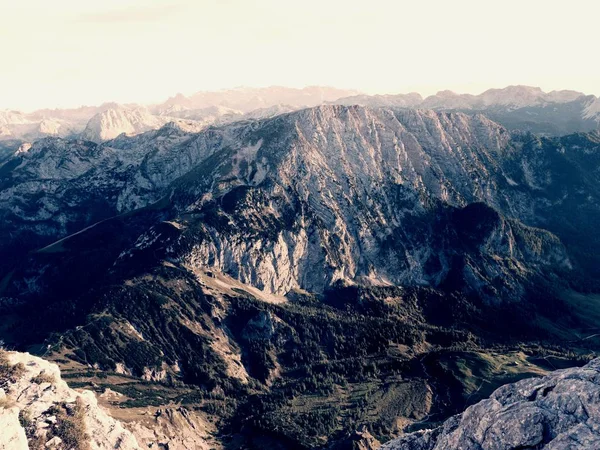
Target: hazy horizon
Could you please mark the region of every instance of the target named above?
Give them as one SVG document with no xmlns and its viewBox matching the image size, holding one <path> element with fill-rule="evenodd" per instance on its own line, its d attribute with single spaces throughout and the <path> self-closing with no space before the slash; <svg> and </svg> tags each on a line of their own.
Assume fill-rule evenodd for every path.
<svg viewBox="0 0 600 450">
<path fill-rule="evenodd" d="M 99 103 L 79 104 L 60 106 L 48 105 L 35 108 L 26 109 L 22 108 L 3 108 L 0 104 L 0 111 L 16 111 L 26 113 L 31 113 L 36 111 L 58 109 L 74 109 L 99 106 L 113 103 L 125 106 L 149 106 L 161 104 L 174 97 L 181 94 L 187 97 L 204 92 L 208 93 L 247 89 L 249 90 L 256 89 L 282 88 L 299 89 L 299 90 L 311 88 L 337 89 L 341 90 L 356 91 L 356 95 L 397 95 L 417 93 L 425 99 L 429 96 L 435 95 L 443 91 L 452 91 L 457 94 L 476 95 L 482 94 L 491 89 L 502 89 L 514 86 L 524 86 L 534 88 L 541 88 L 543 92 L 548 93 L 554 91 L 577 91 L 576 89 L 558 89 L 548 90 L 544 89 L 539 86 L 531 86 L 520 84 L 521 85 L 492 86 L 480 91 L 475 90 L 471 92 L 462 92 L 451 89 L 440 89 L 434 92 L 425 94 L 422 92 L 413 91 L 395 92 L 367 92 L 356 89 L 348 88 L 341 88 L 337 86 L 314 85 L 294 87 L 296 86 L 271 85 L 267 86 L 240 86 L 228 87 L 212 90 L 198 90 L 190 92 L 174 92 L 173 94 L 153 102 L 130 101 L 124 102 L 108 99 Z M 588 92 L 579 91 L 583 94 L 588 95 L 596 95 Z"/>
<path fill-rule="evenodd" d="M 541 87 L 545 92 L 565 89 L 600 95 L 600 63 L 595 56 L 595 24 L 600 8 L 595 2 L 576 0 L 567 8 L 536 0 L 525 3 L 512 0 L 494 6 L 473 0 L 413 2 L 374 0 L 370 2 L 333 0 L 326 2 L 311 0 L 296 4 L 272 0 L 245 2 L 238 0 L 167 1 L 111 0 L 96 2 L 24 0 L 2 6 L 0 36 L 7 44 L 4 56 L 5 66 L 0 73 L 0 109 L 29 110 L 97 105 L 107 102 L 149 104 L 161 102 L 181 91 L 185 96 L 199 91 L 214 91 L 239 86 L 261 87 L 276 86 L 294 87 L 323 86 L 355 90 L 368 94 L 392 94 L 418 92 L 425 97 L 441 90 L 478 94 L 490 88 L 523 85 Z"/>
</svg>

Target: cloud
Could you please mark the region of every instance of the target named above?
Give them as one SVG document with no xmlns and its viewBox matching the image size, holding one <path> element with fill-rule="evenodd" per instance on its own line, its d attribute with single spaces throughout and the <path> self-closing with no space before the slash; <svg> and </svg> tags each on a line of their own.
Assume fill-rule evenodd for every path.
<svg viewBox="0 0 600 450">
<path fill-rule="evenodd" d="M 74 21 L 78 23 L 91 23 L 106 24 L 144 22 L 154 22 L 182 11 L 185 6 L 181 3 L 172 3 L 158 6 L 140 6 L 108 10 L 82 14 L 76 17 Z"/>
</svg>

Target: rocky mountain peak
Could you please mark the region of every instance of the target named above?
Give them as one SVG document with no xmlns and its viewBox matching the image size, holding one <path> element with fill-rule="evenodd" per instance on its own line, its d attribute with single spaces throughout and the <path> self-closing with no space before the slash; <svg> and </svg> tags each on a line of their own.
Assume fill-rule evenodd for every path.
<svg viewBox="0 0 600 450">
<path fill-rule="evenodd" d="M 127 108 L 121 106 L 117 108 L 111 108 L 101 112 L 92 117 L 89 121 L 81 135 L 83 139 L 95 142 L 105 141 L 116 137 L 121 134 L 131 135 L 154 129 L 159 127 L 165 122 L 152 115 L 146 108 Z"/>
<path fill-rule="evenodd" d="M 11 169 L 12 180 L 51 179 L 61 183 L 74 178 L 104 215 L 126 212 L 168 196 L 173 203 L 175 214 L 214 214 L 216 221 L 228 216 L 226 224 L 210 228 L 180 227 L 176 241 L 163 249 L 193 269 L 206 264 L 269 293 L 284 294 L 297 287 L 319 293 L 338 280 L 372 280 L 377 283 L 440 284 L 455 264 L 450 242 L 460 223 L 444 208 L 460 208 L 477 201 L 512 214 L 512 201 L 502 188 L 506 183 L 504 162 L 517 156 L 508 131 L 480 114 L 334 105 L 322 105 L 266 119 L 215 127 L 194 135 L 171 126 L 134 137 L 121 137 L 101 146 L 82 141 L 43 140 L 26 154 L 36 161 Z M 478 289 L 509 268 L 511 258 L 524 259 L 535 267 L 567 259 L 558 240 L 504 219 L 476 237 L 472 252 L 500 256 L 465 265 L 468 289 Z M 69 187 L 60 184 L 35 216 L 45 220 L 59 210 L 56 222 L 63 228 L 73 205 Z M 440 226 L 447 221 L 445 240 L 437 239 L 434 225 L 407 226 L 417 217 L 436 212 Z M 538 252 L 527 250 L 533 238 L 520 239 L 528 234 L 541 242 Z M 32 185 L 21 184 L 10 192 L 14 199 Z M 326 270 L 319 274 L 309 273 L 316 263 Z M 155 242 L 152 229 L 140 242 Z M 71 203 L 65 209 L 56 206 L 67 199 Z M 491 269 L 504 257 L 503 269 Z M 248 268 L 248 253 L 256 258 Z M 526 272 L 513 273 L 520 281 Z"/>
</svg>

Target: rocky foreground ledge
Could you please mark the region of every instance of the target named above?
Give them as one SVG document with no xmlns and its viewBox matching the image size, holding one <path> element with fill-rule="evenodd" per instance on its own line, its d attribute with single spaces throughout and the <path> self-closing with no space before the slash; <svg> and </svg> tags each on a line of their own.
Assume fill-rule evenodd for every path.
<svg viewBox="0 0 600 450">
<path fill-rule="evenodd" d="M 108 389 L 98 397 L 91 391 L 71 389 L 61 378 L 61 373 L 57 365 L 26 353 L 10 352 L 0 349 L 0 450 L 116 450 L 160 449 L 179 450 L 217 450 L 222 447 L 209 438 L 209 428 L 199 415 L 182 407 L 166 405 L 160 408 L 149 408 L 138 411 L 129 410 L 126 421 L 117 420 L 100 400 L 122 395 Z"/>
<path fill-rule="evenodd" d="M 531 378 L 498 388 L 490 397 L 466 409 L 463 413 L 450 418 L 439 428 L 405 435 L 382 446 L 382 450 L 518 450 L 532 449 L 559 450 L 600 449 L 600 358 L 592 361 L 583 367 L 556 371 L 542 378 Z"/>
<path fill-rule="evenodd" d="M 382 446 L 381 450 L 513 450 L 538 449 L 555 450 L 600 449 L 600 357 L 583 367 L 556 371 L 542 378 L 532 378 L 498 388 L 490 397 L 466 409 L 463 413 L 449 419 L 439 428 L 405 435 Z M 139 446 L 136 436 L 100 408 L 95 395 L 88 391 L 79 392 L 69 388 L 61 379 L 58 367 L 42 359 L 23 353 L 0 351 L 0 450 L 25 450 L 31 448 L 58 449 L 138 449 L 147 447 L 147 442 Z M 378 443 L 372 438 L 368 443 L 361 438 L 362 448 L 376 448 Z M 190 446 L 184 445 L 173 448 L 205 448 L 197 443 Z"/>
<path fill-rule="evenodd" d="M 112 449 L 132 450 L 141 448 L 133 434 L 124 428 L 121 423 L 112 418 L 99 407 L 95 394 L 89 391 L 78 392 L 72 389 L 61 379 L 59 370 L 56 365 L 26 353 L 0 351 L 0 450 L 59 449 L 105 450 Z"/>
</svg>

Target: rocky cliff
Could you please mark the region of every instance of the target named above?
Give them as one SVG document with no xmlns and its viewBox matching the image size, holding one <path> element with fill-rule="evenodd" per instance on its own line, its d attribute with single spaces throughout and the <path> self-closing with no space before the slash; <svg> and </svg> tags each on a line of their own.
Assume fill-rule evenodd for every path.
<svg viewBox="0 0 600 450">
<path fill-rule="evenodd" d="M 511 279 L 526 277 L 524 263 L 535 273 L 540 265 L 569 268 L 570 262 L 559 241 L 549 233 L 522 225 L 522 220 L 538 225 L 529 215 L 536 201 L 532 186 L 521 184 L 525 171 L 519 164 L 520 154 L 508 131 L 481 115 L 333 106 L 322 106 L 255 122 L 242 122 L 192 134 L 171 126 L 133 138 L 122 137 L 102 146 L 80 141 L 42 140 L 3 165 L 3 226 L 11 237 L 4 246 L 47 242 L 112 215 L 129 212 L 162 199 L 169 202 L 168 215 L 174 228 L 171 242 L 153 239 L 157 229 L 148 230 L 126 254 L 146 249 L 150 242 L 192 269 L 207 265 L 270 293 L 284 294 L 297 287 L 319 293 L 336 280 L 394 284 L 442 284 L 452 270 L 459 271 L 468 289 L 480 291 L 509 270 Z M 472 245 L 460 239 L 461 214 L 452 212 L 474 202 L 483 202 L 500 213 L 479 236 L 482 242 Z M 461 262 L 454 242 L 462 242 L 480 255 Z M 323 267 L 322 273 L 313 273 L 312 267 Z M 504 287 L 492 287 L 492 294 Z"/>
<path fill-rule="evenodd" d="M 406 435 L 382 446 L 382 450 L 484 450 L 544 449 L 555 450 L 600 448 L 600 359 L 596 359 L 583 367 L 556 371 L 542 378 L 532 378 L 498 388 L 490 397 L 468 408 L 461 414 L 451 418 L 438 428 Z"/>
<path fill-rule="evenodd" d="M 121 409 L 112 407 L 123 395 L 108 388 L 98 396 L 92 391 L 71 389 L 61 378 L 61 373 L 56 365 L 27 353 L 0 351 L 0 450 L 21 450 L 45 448 L 59 450 L 107 450 L 111 449 L 136 450 L 155 447 L 182 450 L 218 448 L 218 444 L 209 441 L 207 424 L 194 413 L 180 407 L 167 406 L 160 408 L 147 408 L 123 415 Z M 111 414 L 122 415 L 125 422 L 114 419 Z"/>
<path fill-rule="evenodd" d="M 43 360 L 25 353 L 9 352 L 1 351 L 0 356 L 0 400 L 2 404 L 0 411 L 0 448 L 14 450 L 33 448 L 73 449 L 140 449 L 136 438 L 119 423 L 106 414 L 98 405 L 95 395 L 88 391 L 77 392 L 69 388 L 61 378 L 58 367 Z"/>
</svg>

